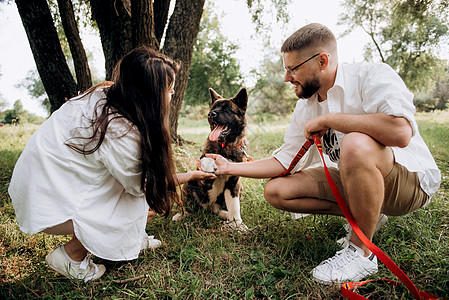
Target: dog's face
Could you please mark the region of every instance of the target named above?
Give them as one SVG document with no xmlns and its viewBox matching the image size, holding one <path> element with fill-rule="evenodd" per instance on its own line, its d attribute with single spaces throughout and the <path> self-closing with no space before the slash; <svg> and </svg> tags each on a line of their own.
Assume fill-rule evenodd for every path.
<svg viewBox="0 0 449 300">
<path fill-rule="evenodd" d="M 239 136 L 243 133 L 246 123 L 245 115 L 246 111 L 248 98 L 246 89 L 242 88 L 235 97 L 229 99 L 225 99 L 211 88 L 210 89 L 211 100 L 210 111 L 207 118 L 210 125 L 211 131 L 208 139 L 212 141 L 217 141 L 225 143 L 232 143 Z"/>
</svg>

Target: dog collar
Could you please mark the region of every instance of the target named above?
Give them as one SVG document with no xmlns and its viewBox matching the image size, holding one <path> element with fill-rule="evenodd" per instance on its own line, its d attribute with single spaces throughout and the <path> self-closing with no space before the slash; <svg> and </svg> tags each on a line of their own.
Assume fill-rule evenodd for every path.
<svg viewBox="0 0 449 300">
<path fill-rule="evenodd" d="M 253 158 L 249 155 L 247 154 L 246 150 L 246 146 L 243 145 L 243 142 L 239 142 L 241 143 L 231 146 L 229 146 L 224 143 L 220 143 L 221 147 L 224 148 L 232 148 L 240 146 L 241 151 L 243 152 L 246 157 L 246 158 L 248 162 L 253 161 Z"/>
<path fill-rule="evenodd" d="M 229 146 L 224 143 L 222 143 L 220 144 L 222 148 L 232 148 L 240 146 L 242 146 L 242 142 L 239 142 L 241 143 L 231 146 Z"/>
</svg>

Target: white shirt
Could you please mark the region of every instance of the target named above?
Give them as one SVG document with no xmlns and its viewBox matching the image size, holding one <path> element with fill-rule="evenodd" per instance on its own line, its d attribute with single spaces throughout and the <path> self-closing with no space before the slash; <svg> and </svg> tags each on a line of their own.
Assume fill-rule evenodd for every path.
<svg viewBox="0 0 449 300">
<path fill-rule="evenodd" d="M 25 233 L 33 234 L 72 219 L 75 234 L 86 249 L 98 257 L 110 260 L 129 260 L 137 258 L 145 230 L 148 207 L 140 187 L 141 176 L 140 147 L 140 139 L 138 131 L 127 121 L 121 118 L 110 121 L 105 139 L 99 149 L 91 155 L 81 155 L 64 144 L 73 134 L 75 128 L 89 128 L 96 101 L 104 101 L 104 93 L 98 89 L 90 96 L 84 96 L 79 99 L 66 102 L 59 110 L 55 111 L 49 119 L 42 124 L 29 140 L 14 169 L 9 189 L 10 194 L 20 228 Z M 77 129 L 78 134 L 87 137 L 92 133 L 89 129 Z"/>
<path fill-rule="evenodd" d="M 423 190 L 430 196 L 438 190 L 441 180 L 441 175 L 431 154 L 425 143 L 420 135 L 414 115 L 415 109 L 413 102 L 413 94 L 409 92 L 402 80 L 391 67 L 385 64 L 354 63 L 356 64 L 339 64 L 334 85 L 327 93 L 327 100 L 320 103 L 317 98 L 317 94 L 308 99 L 299 99 L 284 138 L 284 143 L 274 157 L 287 169 L 292 160 L 306 140 L 304 134 L 305 122 L 318 116 L 327 113 L 369 114 L 376 113 L 383 113 L 394 116 L 406 118 L 411 124 L 413 135 L 409 144 L 406 148 L 392 147 L 396 162 L 404 166 L 411 172 L 416 172 Z M 323 151 L 327 154 L 326 157 L 336 163 L 339 163 L 339 145 L 345 134 L 331 130 L 323 138 Z M 320 156 L 314 145 L 300 161 L 292 172 L 296 172 L 302 169 L 320 165 Z"/>
</svg>

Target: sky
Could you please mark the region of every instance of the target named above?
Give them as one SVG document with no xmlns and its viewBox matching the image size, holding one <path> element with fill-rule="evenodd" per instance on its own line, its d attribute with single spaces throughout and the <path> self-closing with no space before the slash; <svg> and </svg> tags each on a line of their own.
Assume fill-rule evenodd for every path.
<svg viewBox="0 0 449 300">
<path fill-rule="evenodd" d="M 11 108 L 16 100 L 21 100 L 25 109 L 39 116 L 47 116 L 47 112 L 42 108 L 37 100 L 30 97 L 25 89 L 16 87 L 27 75 L 30 70 L 36 69 L 32 53 L 15 4 L 12 2 L 8 5 L 0 3 L 0 93 L 9 103 L 8 108 Z M 363 46 L 369 42 L 368 36 L 360 30 L 354 32 L 342 38 L 340 37 L 346 27 L 337 24 L 338 17 L 341 12 L 338 0 L 293 0 L 288 9 L 290 16 L 289 22 L 285 24 L 272 24 L 271 44 L 278 50 L 282 43 L 288 36 L 301 27 L 312 22 L 317 22 L 325 25 L 333 31 L 337 38 L 338 43 L 339 61 L 346 63 L 355 62 L 363 60 Z M 215 0 L 215 11 L 219 14 L 222 27 L 222 33 L 232 42 L 240 47 L 235 56 L 239 61 L 244 77 L 248 78 L 246 82 L 250 85 L 251 81 L 250 70 L 257 67 L 262 62 L 264 50 L 263 40 L 253 34 L 254 26 L 251 22 L 251 16 L 244 0 Z M 86 49 L 93 53 L 95 70 L 104 70 L 104 58 L 99 37 L 93 34 L 82 33 L 81 37 Z M 274 16 L 269 15 L 272 9 L 266 8 L 264 12 L 266 20 L 270 21 Z"/>
</svg>

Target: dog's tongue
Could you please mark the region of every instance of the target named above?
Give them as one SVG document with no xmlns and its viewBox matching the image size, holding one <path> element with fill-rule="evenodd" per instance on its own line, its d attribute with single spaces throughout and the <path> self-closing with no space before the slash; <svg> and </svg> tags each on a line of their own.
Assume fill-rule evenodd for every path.
<svg viewBox="0 0 449 300">
<path fill-rule="evenodd" d="M 220 126 L 216 126 L 211 132 L 209 136 L 209 140 L 214 141 L 216 141 L 220 135 L 225 126 L 223 125 L 218 125 Z"/>
</svg>

